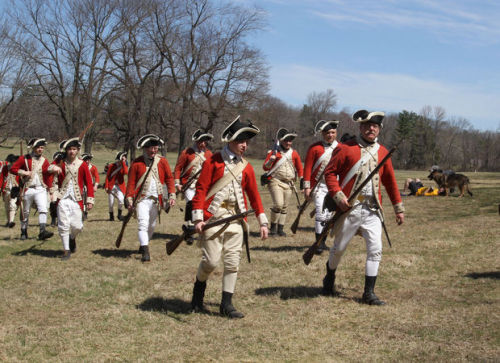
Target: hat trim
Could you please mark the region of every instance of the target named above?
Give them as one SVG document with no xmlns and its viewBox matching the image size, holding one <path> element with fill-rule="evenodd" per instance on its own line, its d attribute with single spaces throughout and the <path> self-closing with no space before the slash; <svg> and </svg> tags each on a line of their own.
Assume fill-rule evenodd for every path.
<svg viewBox="0 0 500 363">
<path fill-rule="evenodd" d="M 323 131 L 323 129 L 327 127 L 329 125 L 333 124 L 337 126 L 337 128 L 340 122 L 341 121 L 336 120 L 332 120 L 328 121 L 324 120 L 319 120 L 315 127 L 315 134 L 316 134 Z M 318 124 L 323 121 L 325 123 L 318 128 Z"/>
<path fill-rule="evenodd" d="M 281 139 L 280 137 L 279 141 L 284 141 L 286 138 L 291 137 L 296 138 L 298 135 L 295 133 L 287 133 L 289 134 L 285 134 Z"/>
<path fill-rule="evenodd" d="M 192 136 L 192 141 L 198 141 L 204 137 L 206 137 L 210 138 L 211 141 L 214 137 L 212 134 L 208 133 L 203 133 L 205 134 L 202 134 L 196 137 Z"/>
<path fill-rule="evenodd" d="M 251 127 L 247 126 L 248 127 L 244 127 L 236 131 L 229 139 L 226 137 L 221 137 L 221 141 L 224 142 L 229 142 L 234 141 L 237 137 L 239 135 L 244 132 L 250 132 L 256 135 L 261 132 L 260 131 L 260 130 L 254 126 L 255 127 Z"/>
<path fill-rule="evenodd" d="M 78 144 L 79 149 L 81 147 L 81 143 L 78 137 L 76 138 L 72 138 L 65 141 L 63 145 L 62 150 L 65 150 L 68 146 L 71 143 L 76 141 Z"/>
<path fill-rule="evenodd" d="M 139 149 L 143 148 L 145 144 L 149 141 L 153 140 L 159 142 L 162 146 L 165 144 L 163 140 L 158 136 L 153 134 L 148 134 L 143 136 L 137 141 L 136 148 Z"/>
<path fill-rule="evenodd" d="M 365 122 L 369 122 L 372 117 L 375 116 L 380 116 L 385 117 L 385 112 L 380 111 L 376 111 L 374 112 L 370 112 L 365 119 L 359 119 L 361 118 L 355 119 L 353 117 L 353 121 L 356 122 L 361 123 Z M 359 112 L 358 110 L 356 113 Z M 354 117 L 354 114 L 353 115 Z"/>
</svg>

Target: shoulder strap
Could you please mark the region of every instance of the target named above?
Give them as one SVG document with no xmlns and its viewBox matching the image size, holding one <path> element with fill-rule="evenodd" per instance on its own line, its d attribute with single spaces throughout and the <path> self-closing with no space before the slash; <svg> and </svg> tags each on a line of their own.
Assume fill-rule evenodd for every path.
<svg viewBox="0 0 500 363">
<path fill-rule="evenodd" d="M 281 165 L 288 160 L 288 156 L 291 156 L 291 153 L 294 151 L 290 148 L 286 153 L 282 153 L 282 157 L 276 162 L 272 169 L 265 173 L 266 175 L 270 176 L 277 170 L 278 170 Z"/>
<path fill-rule="evenodd" d="M 224 175 L 214 183 L 207 194 L 206 199 L 207 200 L 221 190 L 227 185 L 234 179 L 242 173 L 245 168 L 248 164 L 248 161 L 242 158 L 242 162 L 233 167 L 228 173 L 224 173 Z M 227 165 L 224 166 L 227 167 Z"/>
<path fill-rule="evenodd" d="M 366 153 L 363 157 L 358 160 L 356 164 L 354 164 L 350 170 L 348 172 L 341 185 L 342 190 L 347 184 L 354 176 L 354 175 L 358 173 L 360 167 L 368 161 L 371 156 L 371 154 L 370 153 Z M 373 148 L 375 153 L 377 153 L 380 146 L 378 143 Z"/>
<path fill-rule="evenodd" d="M 154 160 L 151 167 L 153 168 L 153 172 L 156 167 L 157 169 L 157 166 L 161 158 L 159 156 L 155 156 Z M 145 176 L 146 175 L 149 168 L 149 167 L 146 166 L 146 171 L 145 172 L 140 178 L 137 183 L 136 186 L 140 186 L 144 180 Z M 146 165 L 145 160 L 144 158 L 144 161 L 145 165 Z M 151 175 L 148 176 L 151 177 Z"/>
<path fill-rule="evenodd" d="M 201 160 L 202 164 L 206 159 L 204 156 L 204 152 L 203 154 L 200 152 L 195 152 L 195 156 L 192 161 L 188 164 L 186 168 L 185 167 L 182 173 L 181 178 L 185 175 L 189 169 L 197 164 L 198 164 L 198 160 Z"/>
<path fill-rule="evenodd" d="M 334 149 L 337 147 L 338 143 L 336 140 L 335 140 L 330 147 L 326 148 L 325 152 L 320 156 L 314 165 L 312 169 L 312 172 L 313 174 L 318 167 L 320 168 L 322 164 L 325 160 L 329 160 L 332 154 Z"/>
</svg>

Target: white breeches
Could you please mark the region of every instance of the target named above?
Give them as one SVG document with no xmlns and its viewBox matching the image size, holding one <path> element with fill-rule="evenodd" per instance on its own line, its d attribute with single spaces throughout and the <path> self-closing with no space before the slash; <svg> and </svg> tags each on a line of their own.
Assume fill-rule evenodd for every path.
<svg viewBox="0 0 500 363">
<path fill-rule="evenodd" d="M 366 276 L 377 276 L 379 264 L 382 256 L 382 226 L 380 218 L 377 212 L 372 210 L 365 204 L 362 203 L 355 206 L 345 219 L 343 224 L 337 232 L 334 241 L 334 246 L 330 249 L 329 264 L 330 269 L 336 269 L 347 246 L 358 230 L 359 230 L 366 243 L 367 254 L 366 265 Z"/>
<path fill-rule="evenodd" d="M 331 218 L 333 213 L 327 209 L 323 210 L 323 204 L 326 197 L 328 193 L 328 188 L 324 182 L 320 182 L 320 184 L 316 187 L 315 191 L 314 200 L 316 212 L 315 219 L 315 233 L 320 234 L 324 227 L 325 222 Z"/>
<path fill-rule="evenodd" d="M 191 201 L 195 194 L 195 189 L 189 188 L 184 192 L 184 196 L 186 200 L 187 201 Z M 166 193 L 165 195 L 167 195 Z"/>
<path fill-rule="evenodd" d="M 147 198 L 140 201 L 137 205 L 136 212 L 138 223 L 138 236 L 141 246 L 147 246 L 153 234 L 157 219 L 158 215 L 158 204 L 152 199 Z"/>
<path fill-rule="evenodd" d="M 83 227 L 82 216 L 82 212 L 80 207 L 78 203 L 68 198 L 66 198 L 59 201 L 57 209 L 58 225 L 58 231 L 63 243 L 63 247 L 65 250 L 69 250 L 69 239 L 70 237 L 74 238 L 82 231 Z"/>
<path fill-rule="evenodd" d="M 46 224 L 47 218 L 47 193 L 45 188 L 41 187 L 35 188 L 28 188 L 25 193 L 23 199 L 23 219 L 21 223 L 21 228 L 25 229 L 28 225 L 29 215 L 32 204 L 35 203 L 39 214 L 39 224 Z"/>
<path fill-rule="evenodd" d="M 118 208 L 119 210 L 123 209 L 124 203 L 124 195 L 121 190 L 116 184 L 112 189 L 110 194 L 109 192 L 108 197 L 109 212 L 113 212 L 113 207 L 115 200 L 116 199 L 118 203 Z"/>
<path fill-rule="evenodd" d="M 17 198 L 11 198 L 10 193 L 10 192 L 6 191 L 4 191 L 3 195 L 3 199 L 5 204 L 5 208 L 6 214 L 8 218 L 8 222 L 13 222 L 15 218 L 16 210 L 17 212 Z"/>
</svg>

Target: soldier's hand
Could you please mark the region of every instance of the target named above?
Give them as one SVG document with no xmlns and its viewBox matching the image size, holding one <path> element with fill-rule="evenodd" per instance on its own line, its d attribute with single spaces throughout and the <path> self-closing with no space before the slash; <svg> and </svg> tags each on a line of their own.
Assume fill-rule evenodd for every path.
<svg viewBox="0 0 500 363">
<path fill-rule="evenodd" d="M 169 205 L 172 206 L 170 207 L 175 206 L 176 202 L 176 200 L 174 199 L 169 199 Z"/>
<path fill-rule="evenodd" d="M 31 177 L 32 175 L 32 171 L 20 170 L 19 170 L 18 174 L 22 175 L 20 176 Z"/>
<path fill-rule="evenodd" d="M 404 213 L 399 213 L 397 214 L 396 215 L 396 221 L 398 225 L 400 225 L 404 223 Z"/>
<path fill-rule="evenodd" d="M 268 227 L 265 225 L 260 227 L 260 236 L 262 240 L 264 240 L 268 238 Z"/>
<path fill-rule="evenodd" d="M 87 203 L 87 210 L 91 210 L 93 208 L 93 204 L 91 203 Z"/>
<path fill-rule="evenodd" d="M 180 193 L 182 190 L 182 186 L 180 185 L 176 185 L 175 190 L 176 188 L 176 191 Z"/>
<path fill-rule="evenodd" d="M 305 188 L 304 191 L 304 196 L 306 200 L 309 200 L 310 199 L 311 189 L 309 188 Z"/>
<path fill-rule="evenodd" d="M 197 233 L 202 233 L 203 231 L 203 229 L 206 223 L 202 221 L 200 221 L 195 224 L 195 229 Z"/>
<path fill-rule="evenodd" d="M 337 205 L 340 209 L 340 210 L 344 212 L 350 209 L 352 207 L 349 204 L 348 200 L 349 199 L 345 198 L 339 203 L 337 203 Z"/>
</svg>

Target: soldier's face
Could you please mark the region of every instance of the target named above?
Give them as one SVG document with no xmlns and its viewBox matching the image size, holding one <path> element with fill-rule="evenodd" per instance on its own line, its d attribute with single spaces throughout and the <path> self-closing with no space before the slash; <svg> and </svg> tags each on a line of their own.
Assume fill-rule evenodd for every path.
<svg viewBox="0 0 500 363">
<path fill-rule="evenodd" d="M 148 158 L 154 158 L 156 154 L 157 154 L 159 150 L 159 146 L 155 145 L 157 146 L 150 146 L 146 148 L 145 147 L 145 152 Z"/>
<path fill-rule="evenodd" d="M 377 124 L 369 122 L 364 122 L 360 124 L 360 131 L 361 135 L 366 141 L 370 142 L 374 142 L 375 140 L 378 136 L 380 132 L 380 126 Z"/>
<path fill-rule="evenodd" d="M 324 141 L 328 143 L 331 143 L 336 140 L 337 132 L 337 130 L 335 129 L 331 129 L 327 131 L 323 131 L 322 133 Z"/>
<path fill-rule="evenodd" d="M 205 150 L 207 147 L 208 142 L 205 139 L 204 141 L 200 141 L 196 142 L 197 147 L 201 150 Z"/>
<path fill-rule="evenodd" d="M 45 147 L 46 146 L 39 146 L 34 149 L 34 154 L 37 156 L 41 156 L 43 154 Z"/>
<path fill-rule="evenodd" d="M 280 142 L 281 146 L 286 150 L 290 149 L 290 148 L 292 145 L 292 140 L 285 140 Z"/>
<path fill-rule="evenodd" d="M 77 147 L 73 146 L 66 149 L 66 154 L 69 159 L 73 159 L 76 158 L 77 153 L 78 155 L 79 149 Z"/>
<path fill-rule="evenodd" d="M 249 140 L 242 140 L 238 141 L 231 141 L 228 146 L 229 146 L 229 148 L 234 154 L 242 156 L 247 149 L 248 147 Z"/>
</svg>

